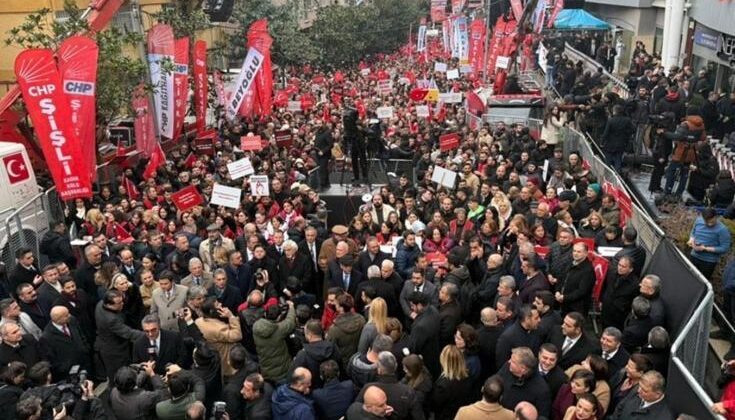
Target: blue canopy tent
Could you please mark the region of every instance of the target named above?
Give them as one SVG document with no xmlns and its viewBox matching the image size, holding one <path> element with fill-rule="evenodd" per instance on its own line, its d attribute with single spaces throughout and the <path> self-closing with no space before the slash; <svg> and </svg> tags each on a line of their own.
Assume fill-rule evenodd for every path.
<svg viewBox="0 0 735 420">
<path fill-rule="evenodd" d="M 582 9 L 563 9 L 558 15 L 553 25 L 555 29 L 560 31 L 575 30 L 608 30 L 611 26 L 604 21 L 599 19 Z"/>
</svg>

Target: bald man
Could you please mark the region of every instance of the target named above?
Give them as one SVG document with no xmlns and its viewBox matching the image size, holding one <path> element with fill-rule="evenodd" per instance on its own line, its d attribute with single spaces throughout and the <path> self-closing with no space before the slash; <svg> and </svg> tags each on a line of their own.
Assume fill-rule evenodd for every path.
<svg viewBox="0 0 735 420">
<path fill-rule="evenodd" d="M 534 405 L 525 401 L 523 401 L 518 403 L 515 407 L 514 412 L 517 419 L 533 420 L 537 420 L 539 417 L 538 412 Z"/>
<path fill-rule="evenodd" d="M 362 403 L 358 402 L 353 403 L 348 410 L 345 416 L 345 420 L 368 420 L 378 418 L 386 418 L 392 414 L 393 408 L 387 404 L 387 396 L 383 390 L 376 386 L 369 386 L 364 393 L 364 400 Z"/>
<path fill-rule="evenodd" d="M 302 420 L 315 419 L 316 416 L 312 400 L 306 396 L 310 393 L 312 376 L 310 370 L 299 366 L 299 368 L 294 369 L 288 384 L 281 385 L 274 393 L 272 399 L 272 411 L 275 419 L 284 420 Z"/>
<path fill-rule="evenodd" d="M 63 306 L 54 306 L 50 312 L 51 321 L 46 326 L 39 341 L 45 358 L 51 363 L 53 378 L 55 382 L 69 378 L 69 370 L 75 365 L 79 365 L 79 369 L 90 371 L 91 365 L 91 349 L 80 329 L 78 323 L 70 314 L 68 309 Z"/>
<path fill-rule="evenodd" d="M 495 366 L 495 351 L 498 339 L 503 330 L 502 324 L 499 322 L 496 311 L 491 307 L 486 307 L 481 310 L 481 326 L 478 330 L 479 355 L 482 362 L 482 377 L 485 378 L 497 371 L 498 367 Z"/>
<path fill-rule="evenodd" d="M 507 274 L 507 272 L 504 266 L 504 260 L 501 254 L 494 253 L 487 258 L 487 267 L 486 272 L 477 290 L 477 307 L 482 308 L 492 306 L 495 300 L 499 283 L 501 277 Z"/>
</svg>

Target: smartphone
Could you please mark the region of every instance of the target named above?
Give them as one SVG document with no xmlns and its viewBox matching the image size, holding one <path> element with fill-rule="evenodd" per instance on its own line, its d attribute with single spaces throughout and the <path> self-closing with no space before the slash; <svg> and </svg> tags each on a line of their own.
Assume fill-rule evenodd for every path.
<svg viewBox="0 0 735 420">
<path fill-rule="evenodd" d="M 226 402 L 220 401 L 215 401 L 213 405 L 214 409 L 213 410 L 213 415 L 216 420 L 220 420 L 226 412 Z"/>
</svg>

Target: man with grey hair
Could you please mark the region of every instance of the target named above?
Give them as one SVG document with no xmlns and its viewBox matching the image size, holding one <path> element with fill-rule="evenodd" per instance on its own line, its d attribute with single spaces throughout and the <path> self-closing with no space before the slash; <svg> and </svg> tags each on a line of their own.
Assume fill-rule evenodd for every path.
<svg viewBox="0 0 735 420">
<path fill-rule="evenodd" d="M 300 279 L 303 290 L 312 293 L 316 288 L 314 281 L 311 263 L 308 256 L 298 252 L 298 246 L 295 241 L 288 239 L 283 244 L 283 254 L 276 260 L 280 284 L 285 287 L 287 279 L 292 276 Z M 247 291 L 243 291 L 245 294 Z"/>
<path fill-rule="evenodd" d="M 446 345 L 454 343 L 454 337 L 457 327 L 462 321 L 462 309 L 458 302 L 459 294 L 459 288 L 455 283 L 446 282 L 440 287 L 438 296 L 440 305 L 439 308 L 440 334 L 439 339 L 442 348 Z"/>
<path fill-rule="evenodd" d="M 670 356 L 670 350 L 671 344 L 670 337 L 666 329 L 660 326 L 656 326 L 651 329 L 648 334 L 648 344 L 641 348 L 641 353 L 651 360 L 654 370 L 661 372 L 668 372 L 668 368 Z"/>
<path fill-rule="evenodd" d="M 665 325 L 666 318 L 665 307 L 663 301 L 660 296 L 662 285 L 662 279 L 658 276 L 654 274 L 648 274 L 641 279 L 639 289 L 640 295 L 646 298 L 650 303 L 650 317 L 654 326 L 661 326 Z"/>
<path fill-rule="evenodd" d="M 651 312 L 651 302 L 643 296 L 638 296 L 633 300 L 631 312 L 625 322 L 625 327 L 623 331 L 622 343 L 625 348 L 632 351 L 646 344 L 648 333 L 654 325 L 650 316 Z"/>
<path fill-rule="evenodd" d="M 150 314 L 145 316 L 141 322 L 141 326 L 145 336 L 140 338 L 133 343 L 133 362 L 138 363 L 150 361 L 156 361 L 154 371 L 158 374 L 166 374 L 166 364 L 185 365 L 187 351 L 180 334 L 178 332 L 165 330 L 161 329 L 160 321 L 157 315 Z"/>
<path fill-rule="evenodd" d="M 496 347 L 499 338 L 503 331 L 503 328 L 498 319 L 495 309 L 490 307 L 486 307 L 481 310 L 480 314 L 481 326 L 477 329 L 479 349 L 478 354 L 482 363 L 482 373 L 481 377 L 485 378 L 496 372 L 498 368 L 495 364 Z"/>
<path fill-rule="evenodd" d="M 650 370 L 641 377 L 636 394 L 626 398 L 617 405 L 614 412 L 607 418 L 610 420 L 638 419 L 653 420 L 672 420 L 673 416 L 669 409 L 665 396 L 665 379 L 660 373 L 654 370 Z"/>
<path fill-rule="evenodd" d="M 223 306 L 228 308 L 233 314 L 237 313 L 237 308 L 242 302 L 242 298 L 241 289 L 229 284 L 226 270 L 219 268 L 214 271 L 213 278 L 214 279 L 212 287 L 210 287 L 208 291 L 209 295 L 214 296 Z"/>
<path fill-rule="evenodd" d="M 197 257 L 192 257 L 188 263 L 188 270 L 190 274 L 183 278 L 181 280 L 180 284 L 187 287 L 195 286 L 202 286 L 206 289 L 210 289 L 213 284 L 213 276 L 211 272 L 205 270 L 205 266 L 202 261 L 202 260 Z"/>
<path fill-rule="evenodd" d="M 7 298 L 0 300 L 0 326 L 9 322 L 17 323 L 21 328 L 22 334 L 26 335 L 27 334 L 31 335 L 35 338 L 40 339 L 43 331 L 34 323 L 30 316 L 22 311 L 18 303 L 12 298 Z"/>
<path fill-rule="evenodd" d="M 627 363 L 629 358 L 629 354 L 622 346 L 622 332 L 618 329 L 614 327 L 606 327 L 603 331 L 600 341 L 600 353 L 603 359 L 607 360 L 609 371 L 612 372 L 619 372 Z"/>
<path fill-rule="evenodd" d="M 378 354 L 377 367 L 377 381 L 369 383 L 364 386 L 355 401 L 361 403 L 365 401 L 365 391 L 372 386 L 377 387 L 384 391 L 387 397 L 387 404 L 395 409 L 390 418 L 403 419 L 424 419 L 423 407 L 417 397 L 413 388 L 406 384 L 400 383 L 396 375 L 397 363 L 395 356 L 389 351 L 383 351 Z"/>
<path fill-rule="evenodd" d="M 548 385 L 538 371 L 538 361 L 532 350 L 526 347 L 516 347 L 512 351 L 509 361 L 499 370 L 498 374 L 502 379 L 504 384 L 514 384 L 506 388 L 501 404 L 508 409 L 514 409 L 519 402 L 524 401 L 531 403 L 536 407 L 540 415 L 549 417 L 551 410 L 551 393 Z"/>
<path fill-rule="evenodd" d="M 397 300 L 398 295 L 399 296 L 403 286 L 403 280 L 395 269 L 395 265 L 393 261 L 389 259 L 382 261 L 381 266 L 381 275 L 384 281 L 389 284 L 394 288 L 394 293 Z"/>
<path fill-rule="evenodd" d="M 367 309 L 364 304 L 363 294 L 371 289 L 375 292 L 372 298 L 379 297 L 385 300 L 388 310 L 389 317 L 400 317 L 401 311 L 399 301 L 395 292 L 394 286 L 386 281 L 382 276 L 381 269 L 376 265 L 372 265 L 367 268 L 367 280 L 363 281 L 358 285 L 356 295 L 356 309 L 362 313 Z M 384 263 L 393 262 L 385 259 Z M 398 275 L 394 271 L 394 275 Z"/>
<path fill-rule="evenodd" d="M 377 379 L 378 371 L 377 373 L 379 354 L 382 352 L 390 352 L 393 347 L 393 343 L 390 337 L 386 335 L 381 334 L 377 335 L 366 353 L 362 353 L 358 352 L 352 355 L 348 361 L 346 370 L 348 375 L 352 380 L 356 388 L 362 388 L 364 385 Z"/>
<path fill-rule="evenodd" d="M 495 305 L 500 297 L 506 297 L 510 298 L 513 302 L 515 307 L 519 307 L 521 303 L 516 291 L 517 290 L 516 281 L 514 277 L 510 275 L 505 275 L 500 277 L 497 289 L 497 294 L 494 303 Z"/>
<path fill-rule="evenodd" d="M 380 267 L 384 260 L 390 259 L 391 255 L 385 252 L 380 249 L 380 244 L 376 237 L 372 236 L 367 238 L 365 250 L 361 251 L 358 255 L 355 269 L 361 272 L 361 273 L 370 277 L 369 273 L 366 271 L 372 266 L 376 266 Z"/>
</svg>

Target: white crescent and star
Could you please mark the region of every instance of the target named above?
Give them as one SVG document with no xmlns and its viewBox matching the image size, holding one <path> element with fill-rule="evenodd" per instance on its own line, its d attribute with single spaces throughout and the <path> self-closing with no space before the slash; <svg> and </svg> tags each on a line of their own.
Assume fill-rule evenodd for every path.
<svg viewBox="0 0 735 420">
<path fill-rule="evenodd" d="M 22 159 L 16 159 L 18 158 L 8 161 L 6 166 L 8 171 L 9 175 L 14 178 L 18 178 L 22 176 L 22 174 L 15 172 L 13 168 L 15 163 L 19 163 L 20 165 L 16 167 L 20 171 L 24 171 L 25 169 Z"/>
</svg>

